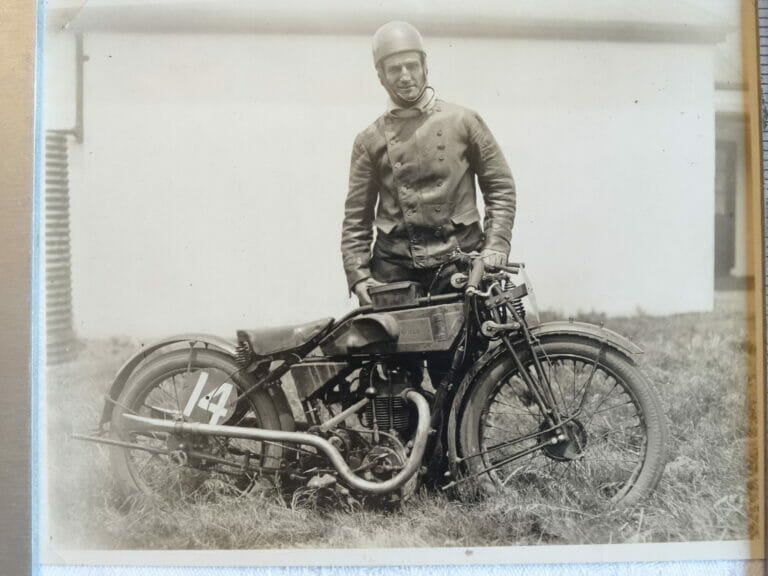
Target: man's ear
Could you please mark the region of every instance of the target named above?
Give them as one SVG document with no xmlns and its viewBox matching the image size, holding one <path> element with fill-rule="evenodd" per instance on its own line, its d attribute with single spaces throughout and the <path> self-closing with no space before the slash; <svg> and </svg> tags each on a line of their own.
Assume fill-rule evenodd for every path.
<svg viewBox="0 0 768 576">
<path fill-rule="evenodd" d="M 379 65 L 380 66 L 376 66 L 376 68 L 377 76 L 381 85 L 386 88 L 386 84 L 385 83 L 383 77 L 382 67 Z"/>
</svg>

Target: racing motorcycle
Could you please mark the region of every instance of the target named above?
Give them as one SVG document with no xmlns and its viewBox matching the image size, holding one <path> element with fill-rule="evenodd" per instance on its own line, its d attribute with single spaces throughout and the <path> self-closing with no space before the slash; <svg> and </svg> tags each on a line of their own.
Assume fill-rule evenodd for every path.
<svg viewBox="0 0 768 576">
<path fill-rule="evenodd" d="M 120 489 L 127 494 L 155 493 L 173 496 L 278 491 L 296 504 L 312 497 L 335 495 L 360 504 L 367 501 L 400 502 L 408 499 L 423 481 L 467 500 L 496 495 L 552 497 L 583 507 L 633 505 L 648 495 L 660 479 L 665 464 L 666 422 L 660 399 L 634 360 L 641 350 L 626 338 L 602 326 L 572 321 L 538 322 L 533 293 L 522 263 L 487 269 L 477 254 L 454 254 L 450 293 L 422 294 L 418 283 L 402 282 L 371 288 L 371 302 L 336 320 L 330 317 L 300 325 L 237 331 L 237 342 L 202 334 L 177 335 L 146 346 L 121 367 L 110 387 L 97 433 L 77 437 L 110 445 L 111 463 Z M 425 366 L 440 359 L 448 369 L 428 384 Z"/>
</svg>

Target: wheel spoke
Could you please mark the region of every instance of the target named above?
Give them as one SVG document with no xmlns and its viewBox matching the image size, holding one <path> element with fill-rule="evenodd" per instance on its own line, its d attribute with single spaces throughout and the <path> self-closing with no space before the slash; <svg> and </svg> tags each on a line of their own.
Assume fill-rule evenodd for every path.
<svg viewBox="0 0 768 576">
<path fill-rule="evenodd" d="M 176 381 L 176 374 L 172 374 L 172 384 L 176 405 L 176 410 L 181 414 L 183 419 L 183 414 L 180 401 L 179 399 L 177 386 Z"/>
<path fill-rule="evenodd" d="M 561 406 L 566 407 L 565 397 L 560 384 L 560 378 L 558 378 L 556 374 L 553 379 L 551 372 L 551 368 L 548 377 L 550 384 L 554 378 L 555 383 L 560 394 L 560 402 Z M 574 373 L 575 371 L 575 360 L 574 363 Z M 554 397 L 554 390 L 553 395 Z"/>
<path fill-rule="evenodd" d="M 574 397 L 574 407 L 569 409 L 573 412 L 578 409 L 583 409 L 585 403 L 587 398 L 586 397 L 588 391 L 587 388 L 590 384 L 593 386 L 599 386 L 600 383 L 595 381 L 595 378 L 603 377 L 603 384 L 606 380 L 606 374 L 602 372 L 602 371 L 597 364 L 595 372 L 591 379 L 587 374 L 585 377 L 584 381 L 579 390 L 578 395 Z"/>
<path fill-rule="evenodd" d="M 572 383 L 572 400 L 575 400 L 576 396 L 576 374 L 575 359 L 574 361 L 574 365 Z M 568 406 L 569 412 L 572 412 L 572 409 L 570 405 Z"/>
<path fill-rule="evenodd" d="M 619 459 L 615 458 L 611 459 L 591 458 L 583 458 L 580 460 L 585 461 L 596 462 L 628 462 L 637 463 L 641 461 L 638 459 Z"/>
<path fill-rule="evenodd" d="M 599 409 L 612 393 L 616 390 L 619 385 L 619 380 L 611 378 L 614 380 L 614 383 L 608 392 L 604 394 L 602 398 L 593 412 L 593 417 L 596 412 L 595 411 Z"/>
<path fill-rule="evenodd" d="M 469 470 L 484 471 L 500 488 L 515 490 L 535 490 L 543 495 L 556 494 L 574 504 L 602 502 L 606 505 L 624 496 L 631 491 L 646 461 L 647 423 L 633 387 L 636 383 L 625 378 L 626 372 L 614 372 L 615 358 L 582 354 L 574 352 L 548 353 L 542 356 L 542 374 L 537 374 L 530 359 L 526 360 L 526 369 L 533 378 L 549 379 L 552 394 L 559 405 L 563 422 L 558 432 L 550 429 L 538 407 L 530 405 L 527 387 L 509 362 L 509 373 L 484 389 L 487 395 L 482 410 L 476 411 L 478 440 L 475 450 L 477 457 L 468 459 Z M 526 456 L 506 462 L 515 452 L 542 443 L 540 449 Z M 533 437 L 519 441 L 527 434 Z"/>
<path fill-rule="evenodd" d="M 603 408 L 599 410 L 597 410 L 593 412 L 593 416 L 599 413 L 609 411 L 618 408 L 622 406 L 629 405 L 634 403 L 632 399 L 629 400 L 620 404 L 615 405 Z"/>
<path fill-rule="evenodd" d="M 505 432 L 516 433 L 518 431 L 514 431 L 507 428 L 496 426 L 486 422 L 485 425 L 486 427 L 491 428 Z M 526 434 L 521 434 L 522 437 Z"/>
<path fill-rule="evenodd" d="M 489 410 L 488 413 L 491 414 L 508 415 L 531 416 L 537 416 L 529 410 L 527 411 L 493 411 Z"/>
<path fill-rule="evenodd" d="M 195 495 L 212 496 L 218 493 L 240 494 L 249 490 L 259 478 L 259 469 L 269 457 L 276 458 L 269 466 L 279 465 L 284 448 L 278 444 L 267 447 L 259 441 L 230 439 L 222 436 L 178 435 L 174 433 L 132 430 L 119 420 L 113 420 L 112 430 L 120 440 L 167 451 L 177 451 L 185 461 L 129 447 L 113 447 L 112 452 L 118 467 L 119 480 L 126 492 L 162 493 L 172 497 Z M 116 405 L 124 405 L 124 412 L 167 420 L 196 420 L 196 413 L 206 409 L 202 406 L 189 417 L 183 417 L 184 373 L 205 370 L 208 374 L 207 387 L 199 390 L 199 394 L 210 394 L 226 382 L 238 386 L 237 380 L 231 380 L 238 369 L 234 363 L 223 358 L 221 354 L 197 348 L 193 353 L 183 350 L 173 351 L 150 362 L 125 389 Z M 240 396 L 230 423 L 262 427 L 260 410 L 257 406 L 259 395 Z M 207 422 L 206 417 L 202 416 L 198 421 Z"/>
</svg>

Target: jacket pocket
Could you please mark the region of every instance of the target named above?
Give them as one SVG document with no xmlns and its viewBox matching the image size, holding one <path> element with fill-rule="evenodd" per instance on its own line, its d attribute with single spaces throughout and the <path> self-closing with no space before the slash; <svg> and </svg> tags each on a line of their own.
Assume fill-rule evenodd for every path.
<svg viewBox="0 0 768 576">
<path fill-rule="evenodd" d="M 469 209 L 451 216 L 451 220 L 454 224 L 458 224 L 467 226 L 471 224 L 479 222 L 480 218 L 479 212 L 475 206 L 474 206 Z"/>
</svg>

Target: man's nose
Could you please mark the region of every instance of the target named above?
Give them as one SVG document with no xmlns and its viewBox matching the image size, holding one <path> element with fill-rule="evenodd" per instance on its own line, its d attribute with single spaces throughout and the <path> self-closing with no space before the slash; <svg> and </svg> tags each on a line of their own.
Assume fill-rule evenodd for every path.
<svg viewBox="0 0 768 576">
<path fill-rule="evenodd" d="M 410 79 L 411 76 L 409 71 L 406 66 L 402 66 L 399 75 L 401 80 L 408 79 Z"/>
</svg>

